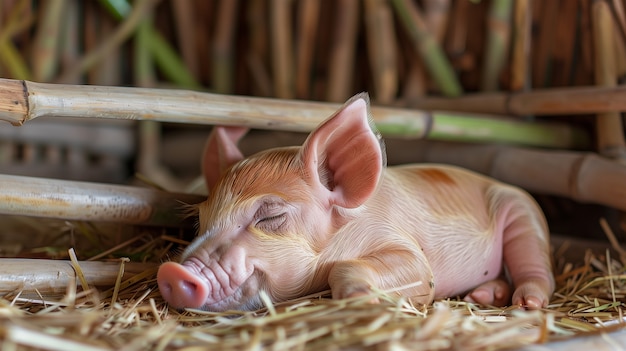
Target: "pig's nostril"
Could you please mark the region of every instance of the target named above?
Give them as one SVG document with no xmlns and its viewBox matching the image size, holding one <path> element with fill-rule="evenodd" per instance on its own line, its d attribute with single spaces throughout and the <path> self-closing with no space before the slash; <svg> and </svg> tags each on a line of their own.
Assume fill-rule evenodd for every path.
<svg viewBox="0 0 626 351">
<path fill-rule="evenodd" d="M 181 281 L 180 283 L 180 287 L 182 291 L 183 291 L 187 294 L 195 294 L 195 291 L 196 293 L 198 287 L 197 284 L 189 281 Z"/>
<path fill-rule="evenodd" d="M 167 262 L 160 267 L 157 276 L 159 288 L 163 297 L 172 307 L 179 308 L 197 308 L 203 305 L 206 301 L 209 291 L 209 287 L 194 274 L 181 265 L 173 262 Z"/>
</svg>

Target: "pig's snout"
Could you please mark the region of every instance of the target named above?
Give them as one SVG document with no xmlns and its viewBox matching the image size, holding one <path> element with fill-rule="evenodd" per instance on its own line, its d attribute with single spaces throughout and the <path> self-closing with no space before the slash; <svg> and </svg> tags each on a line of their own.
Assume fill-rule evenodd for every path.
<svg viewBox="0 0 626 351">
<path fill-rule="evenodd" d="M 183 266 L 174 262 L 165 262 L 159 269 L 157 275 L 157 281 L 162 296 L 173 308 L 198 308 L 204 305 L 209 294 L 210 289 L 207 283 L 191 272 Z"/>
</svg>

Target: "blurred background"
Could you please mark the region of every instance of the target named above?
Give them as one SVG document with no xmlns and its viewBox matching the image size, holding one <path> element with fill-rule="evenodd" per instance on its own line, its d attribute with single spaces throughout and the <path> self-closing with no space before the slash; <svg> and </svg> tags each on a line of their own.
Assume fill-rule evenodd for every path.
<svg viewBox="0 0 626 351">
<path fill-rule="evenodd" d="M 187 89 L 215 93 L 306 100 L 341 102 L 362 91 L 368 91 L 374 105 L 427 110 L 429 98 L 468 96 L 481 93 L 503 93 L 504 97 L 535 90 L 582 86 L 619 86 L 626 74 L 626 18 L 623 0 L 179 0 L 105 0 L 95 1 L 63 0 L 45 1 L 23 0 L 0 0 L 0 77 L 52 83 Z M 6 123 L 0 125 L 0 173 L 119 184 L 149 183 L 171 191 L 183 191 L 200 173 L 200 157 L 210 126 L 110 120 L 39 119 L 17 128 Z M 625 145 L 621 113 L 548 115 L 538 114 L 486 116 L 494 120 L 504 119 L 539 124 L 549 122 L 585 135 L 563 150 L 592 152 L 623 163 Z M 606 206 L 579 203 L 564 197 L 533 193 L 548 215 L 553 230 L 570 236 L 605 238 L 597 219 L 604 216 L 621 237 L 625 226 L 621 212 Z M 300 144 L 306 134 L 254 130 L 241 144 L 245 154 L 273 146 Z M 389 164 L 421 161 L 419 141 L 388 137 Z M 533 145 L 539 151 L 549 146 Z"/>
</svg>

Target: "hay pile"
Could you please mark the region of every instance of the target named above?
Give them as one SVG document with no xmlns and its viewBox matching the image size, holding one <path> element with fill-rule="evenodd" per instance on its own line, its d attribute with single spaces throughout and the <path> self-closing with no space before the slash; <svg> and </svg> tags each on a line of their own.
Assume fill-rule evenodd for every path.
<svg viewBox="0 0 626 351">
<path fill-rule="evenodd" d="M 279 304 L 273 304 L 266 298 L 266 308 L 253 312 L 238 312 L 216 313 L 193 310 L 180 312 L 170 309 L 160 296 L 155 281 L 157 266 L 126 281 L 119 279 L 113 288 L 100 292 L 88 287 L 82 289 L 80 264 L 75 262 L 79 284 L 70 284 L 64 297 L 60 300 L 23 298 L 20 291 L 0 298 L 0 347 L 4 350 L 155 350 L 196 350 L 212 348 L 223 350 L 260 349 L 300 350 L 359 349 L 482 350 L 510 348 L 562 339 L 589 333 L 607 332 L 623 328 L 624 300 L 626 293 L 626 276 L 624 263 L 612 258 L 608 250 L 605 255 L 594 255 L 589 252 L 581 264 L 555 262 L 557 290 L 548 309 L 540 311 L 524 311 L 517 308 L 493 308 L 475 305 L 455 300 L 438 301 L 431 306 L 414 306 L 402 299 L 398 300 L 383 292 L 376 293 L 383 303 L 376 305 L 368 304 L 369 297 L 337 301 L 330 299 L 328 291 Z M 121 269 L 127 260 L 120 260 Z"/>
</svg>

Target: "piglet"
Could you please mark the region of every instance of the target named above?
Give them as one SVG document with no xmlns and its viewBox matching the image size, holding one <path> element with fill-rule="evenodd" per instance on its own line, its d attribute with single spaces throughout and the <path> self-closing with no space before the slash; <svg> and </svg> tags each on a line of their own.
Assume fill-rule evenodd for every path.
<svg viewBox="0 0 626 351">
<path fill-rule="evenodd" d="M 244 159 L 236 144 L 246 129 L 216 127 L 209 138 L 203 160 L 203 170 L 210 193 L 207 201 L 199 205 L 199 235 L 183 252 L 178 263 L 168 261 L 159 268 L 157 279 L 161 294 L 172 307 L 222 311 L 232 309 L 252 310 L 263 306 L 259 293 L 263 289 L 275 303 L 331 288 L 333 298 L 339 299 L 371 294 L 373 288 L 396 291 L 415 303 L 426 304 L 440 298 L 464 296 L 467 301 L 495 305 L 513 304 L 535 309 L 545 307 L 554 289 L 546 221 L 534 200 L 522 190 L 453 166 L 426 164 L 386 167 L 384 146 L 369 116 L 369 96 L 362 94 L 354 97 L 310 134 L 302 146 L 270 149 Z"/>
</svg>

